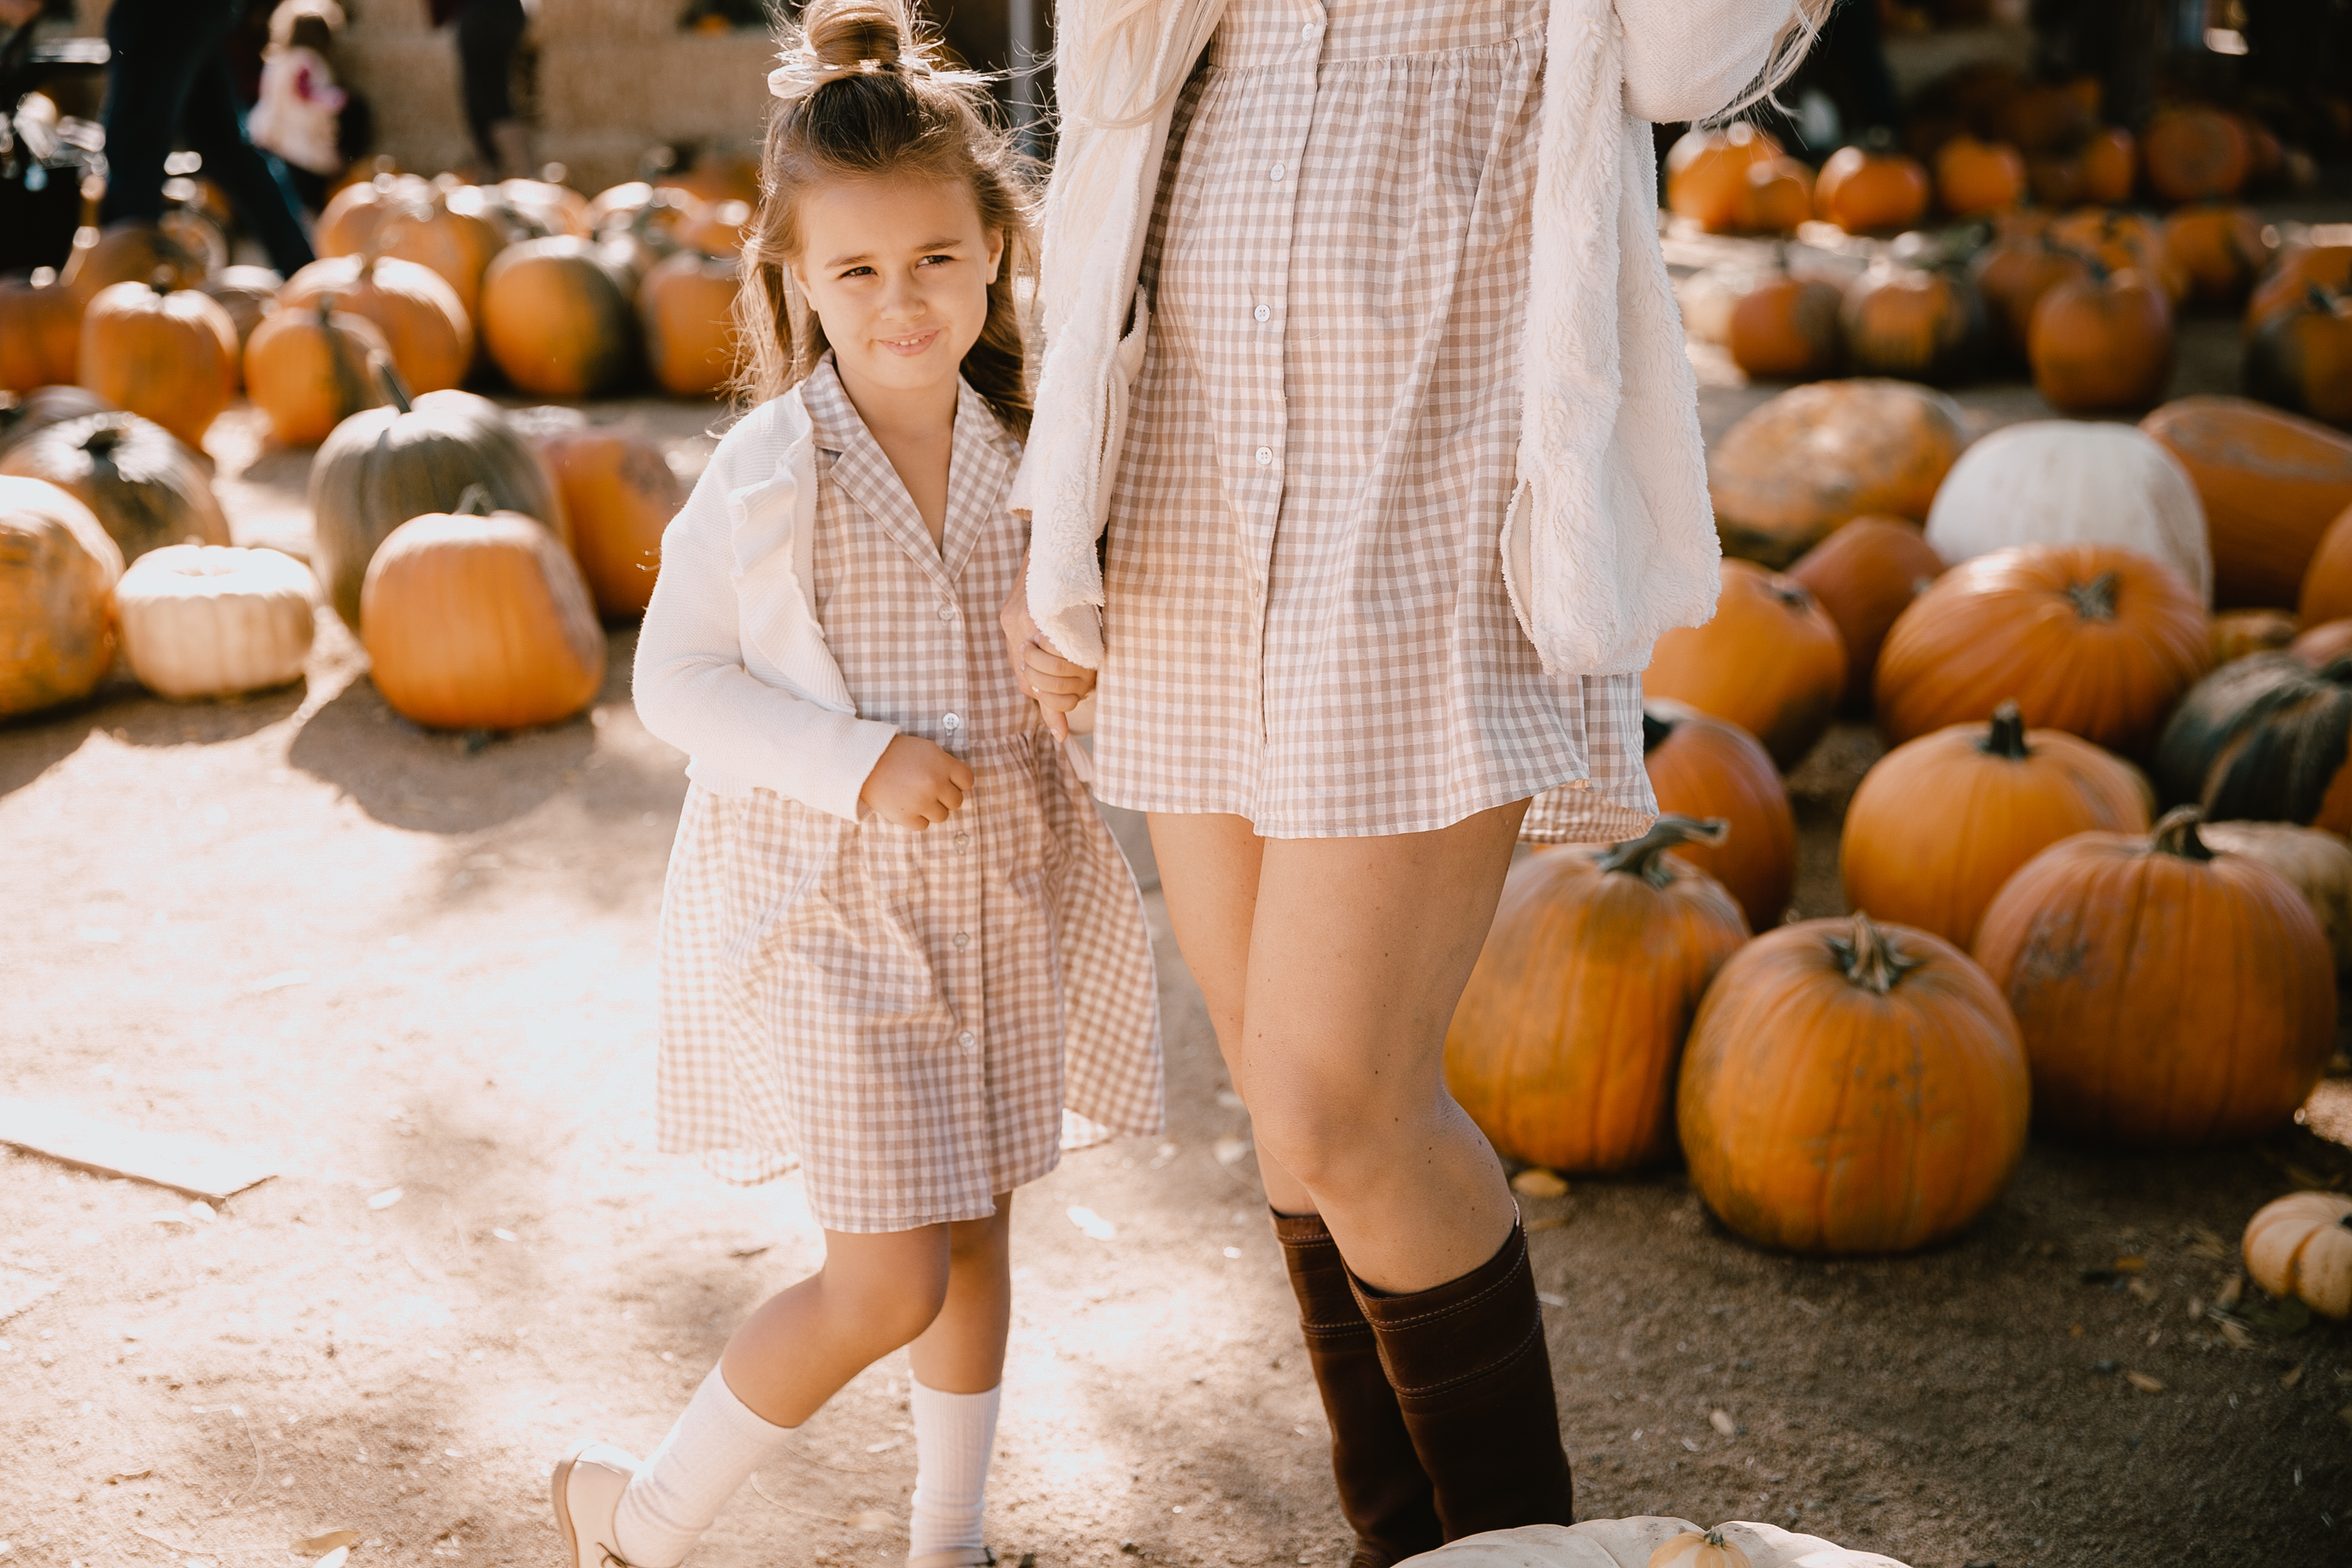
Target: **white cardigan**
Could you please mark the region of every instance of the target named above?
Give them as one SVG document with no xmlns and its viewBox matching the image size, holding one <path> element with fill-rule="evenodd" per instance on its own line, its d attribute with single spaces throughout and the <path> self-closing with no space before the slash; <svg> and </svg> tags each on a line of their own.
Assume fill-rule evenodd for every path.
<svg viewBox="0 0 2352 1568">
<path fill-rule="evenodd" d="M 859 717 L 815 615 L 811 582 L 816 492 L 814 429 L 797 388 L 751 412 L 723 437 L 703 475 L 663 536 L 661 567 L 639 636 L 633 681 L 636 709 L 649 731 L 690 754 L 689 778 L 715 793 L 738 795 L 763 786 L 843 818 L 860 816 L 862 786 L 898 729 Z"/>
<path fill-rule="evenodd" d="M 1564 676 L 1639 672 L 1662 632 L 1712 616 L 1720 555 L 1706 487 L 1695 382 L 1655 229 L 1655 169 L 1648 122 L 1703 119 L 1722 110 L 1758 78 L 1796 0 L 1550 0 L 1523 383 L 1519 483 L 1502 532 L 1505 577 L 1519 620 L 1549 671 Z M 1085 76 L 1094 28 L 1116 0 L 1059 0 L 1057 92 L 1067 111 L 1047 199 L 1039 299 L 1044 345 L 1033 430 L 1012 503 L 1034 521 L 1027 592 L 1037 625 L 1068 658 L 1099 667 L 1103 593 L 1096 545 L 1105 525 L 1132 383 L 1142 361 L 1149 310 L 1136 286 L 1177 90 L 1227 0 L 1157 0 L 1159 32 L 1147 60 L 1120 52 L 1097 84 Z M 1150 119 L 1125 128 L 1080 118 L 1096 98 L 1152 110 Z"/>
</svg>

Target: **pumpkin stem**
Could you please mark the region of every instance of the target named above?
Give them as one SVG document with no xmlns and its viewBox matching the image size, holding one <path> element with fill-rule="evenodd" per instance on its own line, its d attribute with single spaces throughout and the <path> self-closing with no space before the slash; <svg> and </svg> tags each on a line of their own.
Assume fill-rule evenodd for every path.
<svg viewBox="0 0 2352 1568">
<path fill-rule="evenodd" d="M 322 330 L 330 326 L 336 298 L 333 293 L 330 292 L 320 296 L 317 305 L 317 321 Z"/>
<path fill-rule="evenodd" d="M 390 403 L 404 416 L 413 411 L 413 401 L 408 388 L 394 365 L 388 359 L 379 358 L 375 361 L 374 369 L 381 387 Z"/>
<path fill-rule="evenodd" d="M 80 445 L 81 450 L 96 458 L 106 458 L 125 438 L 126 431 L 119 425 L 109 423 L 100 425 L 89 434 Z"/>
<path fill-rule="evenodd" d="M 1665 742 L 1672 734 L 1675 726 L 1671 722 L 1654 716 L 1645 708 L 1643 714 L 1643 748 L 1645 755 Z"/>
<path fill-rule="evenodd" d="M 151 289 L 157 295 L 167 295 L 173 290 L 174 282 L 172 271 L 167 268 L 159 267 L 152 271 L 149 279 Z"/>
<path fill-rule="evenodd" d="M 2031 753 L 2025 739 L 2025 728 L 2019 705 L 2011 699 L 2000 704 L 1991 717 L 1989 731 L 1977 746 L 1981 752 L 2012 761 L 2025 761 Z"/>
<path fill-rule="evenodd" d="M 1721 1548 L 1727 1544 L 1720 1527 L 1714 1527 L 1704 1532 L 1702 1540 L 1705 1544 L 1711 1547 Z"/>
<path fill-rule="evenodd" d="M 1722 818 L 1700 819 L 1671 814 L 1660 815 L 1652 829 L 1640 838 L 1614 845 L 1599 857 L 1596 863 L 1602 873 L 1622 872 L 1639 876 L 1652 887 L 1664 888 L 1674 879 L 1662 861 L 1666 852 L 1688 844 L 1719 845 L 1728 834 L 1728 821 Z"/>
<path fill-rule="evenodd" d="M 1852 919 L 1851 936 L 1832 935 L 1826 939 L 1832 952 L 1841 963 L 1849 983 L 1882 996 L 1887 994 L 1908 972 L 1923 966 L 1927 960 L 1902 953 L 1887 934 L 1863 911 L 1857 910 Z"/>
<path fill-rule="evenodd" d="M 2116 614 L 2116 592 L 2120 574 L 2111 571 L 2099 574 L 2087 582 L 2070 584 L 2064 591 L 2079 615 L 2088 620 L 2113 621 Z"/>
<path fill-rule="evenodd" d="M 489 496 L 485 487 L 478 483 L 471 483 L 465 488 L 452 514 L 461 516 L 488 516 L 492 509 Z"/>
<path fill-rule="evenodd" d="M 2215 856 L 2197 832 L 2197 826 L 2202 819 L 2201 810 L 2195 805 L 2183 805 L 2167 813 L 2156 825 L 2151 837 L 2150 850 L 2196 861 L 2210 861 Z"/>
</svg>

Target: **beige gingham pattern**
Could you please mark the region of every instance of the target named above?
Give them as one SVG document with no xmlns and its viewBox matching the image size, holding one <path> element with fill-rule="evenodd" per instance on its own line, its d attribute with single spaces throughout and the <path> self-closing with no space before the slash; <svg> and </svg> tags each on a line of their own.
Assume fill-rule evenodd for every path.
<svg viewBox="0 0 2352 1568">
<path fill-rule="evenodd" d="M 917 834 L 870 817 L 853 824 L 763 788 L 739 797 L 690 789 L 669 868 L 661 931 L 662 1036 L 656 1121 L 664 1151 L 698 1153 L 727 1180 L 759 1183 L 802 1165 L 812 1215 L 828 1230 L 878 1233 L 991 1215 L 993 1197 L 1051 1171 L 1065 1140 L 1065 1100 L 1080 1137 L 1154 1132 L 1162 1125 L 1162 1080 L 1152 955 L 1133 878 L 1066 756 L 1014 683 L 993 614 L 1016 582 L 1023 534 L 1004 507 L 1018 448 L 968 386 L 959 403 L 943 551 L 935 548 L 904 487 L 847 400 L 828 358 L 801 389 L 816 434 L 818 487 L 811 582 L 819 619 L 861 715 L 935 742 L 973 768 L 975 787 L 949 822 Z"/>
<path fill-rule="evenodd" d="M 1234 0 L 1178 107 L 1140 278 L 1153 313 L 1110 507 L 1097 745 L 1097 793 L 1130 809 L 1240 814 L 1268 837 L 1345 837 L 1434 830 L 1486 808 L 1539 794 L 1522 835 L 1547 843 L 1633 837 L 1656 810 L 1642 760 L 1639 677 L 1550 678 L 1517 620 L 1503 580 L 1499 535 L 1516 484 L 1523 331 L 1542 78 L 1545 0 Z"/>
</svg>

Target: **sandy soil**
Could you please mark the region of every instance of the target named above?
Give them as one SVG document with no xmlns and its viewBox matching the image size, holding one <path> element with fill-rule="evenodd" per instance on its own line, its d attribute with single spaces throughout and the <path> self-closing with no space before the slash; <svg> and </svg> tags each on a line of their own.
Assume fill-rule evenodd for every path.
<svg viewBox="0 0 2352 1568">
<path fill-rule="evenodd" d="M 553 1563 L 543 1487 L 551 1460 L 579 1433 L 650 1447 L 746 1308 L 815 1264 L 819 1246 L 794 1180 L 743 1192 L 651 1151 L 654 911 L 682 788 L 679 758 L 637 725 L 625 685 L 632 634 L 616 627 L 607 689 L 582 721 L 483 743 L 421 731 L 387 711 L 328 616 L 306 685 L 239 703 L 179 707 L 112 685 L 89 707 L 0 729 L 0 1089 L 275 1152 L 280 1175 L 207 1215 L 163 1192 L 0 1153 L 0 1558 L 51 1568 L 296 1563 L 289 1543 L 343 1527 L 362 1532 L 354 1564 Z M 2352 1562 L 2352 1328 L 2278 1324 L 2230 1337 L 2201 1310 L 2234 1275 L 2234 1239 L 2255 1205 L 2295 1185 L 2352 1182 L 2352 1082 L 2330 1080 L 2298 1127 L 2253 1147 L 2180 1160 L 2126 1156 L 2037 1140 L 2013 1190 L 1960 1242 L 1912 1258 L 1829 1263 L 1760 1254 L 1717 1226 L 1673 1169 L 1528 1205 L 1580 1513 L 1769 1519 L 1936 1568 L 2179 1560 L 2296 1567 Z M 1018 1315 L 989 1529 L 1010 1563 L 1340 1563 L 1347 1552 L 1324 1462 L 1327 1440 L 1232 1096 L 1154 894 L 1172 1083 L 1167 1135 L 1077 1153 L 1017 1203 Z M 901 1358 L 857 1380 L 731 1508 L 698 1564 L 888 1564 L 899 1557 L 912 1465 Z M 1805 914 L 1841 908 L 1832 856 L 1844 801 L 1877 743 L 1844 727 L 1798 773 Z M 263 448 L 241 413 L 212 442 L 242 534 L 300 542 L 300 457 Z M 709 411 L 646 403 L 621 411 L 669 437 L 690 473 Z M 1757 393 L 1710 392 L 1709 428 Z M 1117 1227 L 1097 1241 L 1067 1217 L 1080 1205 Z"/>
</svg>

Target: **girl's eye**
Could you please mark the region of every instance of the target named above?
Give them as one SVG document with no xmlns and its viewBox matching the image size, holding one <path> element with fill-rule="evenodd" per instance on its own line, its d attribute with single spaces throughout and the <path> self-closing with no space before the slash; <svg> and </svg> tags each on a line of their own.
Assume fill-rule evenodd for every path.
<svg viewBox="0 0 2352 1568">
<path fill-rule="evenodd" d="M 874 272 L 870 267 L 859 266 L 845 269 L 840 276 L 845 278 L 866 275 L 870 276 Z"/>
<path fill-rule="evenodd" d="M 922 264 L 927 266 L 935 263 L 950 263 L 956 259 L 953 256 L 942 253 L 926 256 L 922 260 Z"/>
</svg>

